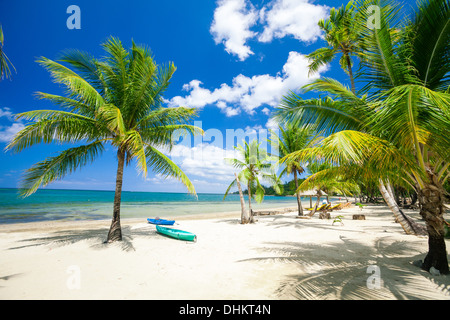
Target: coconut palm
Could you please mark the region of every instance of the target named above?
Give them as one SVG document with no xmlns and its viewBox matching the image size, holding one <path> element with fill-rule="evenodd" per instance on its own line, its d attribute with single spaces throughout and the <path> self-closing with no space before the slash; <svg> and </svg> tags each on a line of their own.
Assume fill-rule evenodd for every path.
<svg viewBox="0 0 450 320">
<path fill-rule="evenodd" d="M 323 82 L 311 85 L 317 89 L 340 96 L 338 103 L 327 101 L 329 107 L 323 113 L 317 100 L 309 104 L 319 106 L 309 110 L 309 119 L 319 119 L 325 126 L 328 120 L 331 127 L 341 129 L 353 129 L 334 133 L 323 141 L 322 150 L 315 153 L 339 165 L 351 163 L 364 167 L 377 175 L 382 183 L 398 175 L 401 168 L 401 178 L 418 191 L 422 214 L 426 222 L 429 239 L 429 250 L 422 267 L 428 271 L 432 266 L 444 273 L 449 273 L 445 244 L 443 236 L 444 191 L 442 186 L 449 177 L 450 149 L 450 134 L 448 124 L 450 120 L 450 96 L 447 92 L 450 84 L 449 72 L 450 68 L 450 2 L 446 0 L 433 0 L 419 3 L 419 7 L 414 17 L 408 20 L 401 26 L 394 24 L 394 6 L 381 6 L 379 2 L 365 0 L 358 3 L 361 9 L 373 4 L 381 7 L 380 28 L 370 29 L 363 23 L 359 23 L 363 37 L 364 48 L 360 78 L 367 81 L 367 95 L 360 99 L 366 101 L 367 115 L 361 119 L 359 109 L 348 112 L 350 106 L 343 107 L 350 96 L 343 91 L 337 92 L 335 86 Z M 291 95 L 287 110 L 295 106 L 294 99 Z M 298 100 L 297 107 L 304 108 L 306 102 Z M 300 157 L 303 161 L 308 157 Z"/>
<path fill-rule="evenodd" d="M 349 74 L 352 91 L 356 92 L 354 77 L 352 68 L 353 64 L 352 60 L 352 56 L 357 54 L 359 50 L 358 45 L 358 34 L 355 25 L 355 9 L 351 0 L 347 5 L 342 5 L 339 9 L 331 8 L 329 18 L 320 20 L 318 24 L 320 28 L 325 34 L 325 38 L 327 46 L 320 48 L 306 56 L 310 59 L 309 72 L 314 73 L 318 71 L 319 67 L 323 66 L 329 63 L 335 58 L 338 53 L 341 53 L 340 64 L 343 70 Z"/>
<path fill-rule="evenodd" d="M 299 127 L 294 125 L 290 125 L 285 129 L 281 126 L 279 126 L 279 132 L 282 134 L 279 136 L 271 129 L 271 137 L 270 141 L 273 146 L 278 148 L 280 159 L 291 153 L 313 145 L 318 139 L 318 135 L 314 127 L 310 126 Z M 298 181 L 298 176 L 304 173 L 305 169 L 303 164 L 297 161 L 290 161 L 285 163 L 284 168 L 279 175 L 279 179 L 284 175 L 289 175 L 293 173 L 296 190 L 299 186 Z M 296 195 L 298 208 L 298 215 L 303 217 L 303 210 L 301 202 L 301 195 L 297 190 Z"/>
<path fill-rule="evenodd" d="M 182 132 L 196 134 L 202 130 L 185 123 L 196 115 L 195 109 L 185 108 L 167 108 L 163 106 L 163 95 L 175 70 L 174 64 L 170 63 L 164 66 L 159 66 L 155 63 L 149 50 L 144 46 L 137 45 L 133 42 L 131 49 L 125 49 L 119 39 L 111 37 L 102 46 L 106 54 L 102 59 L 98 60 L 88 54 L 75 50 L 65 52 L 59 62 L 42 57 L 37 62 L 49 71 L 54 81 L 66 87 L 68 95 L 64 96 L 38 92 L 37 96 L 59 106 L 64 110 L 38 110 L 21 113 L 16 117 L 33 121 L 16 135 L 6 149 L 16 152 L 40 143 L 66 143 L 75 145 L 34 165 L 27 170 L 21 186 L 23 196 L 28 196 L 37 190 L 39 186 L 45 186 L 94 161 L 104 152 L 106 146 L 115 148 L 118 160 L 112 224 L 107 237 L 108 242 L 122 239 L 120 220 L 120 208 L 124 166 L 135 160 L 137 170 L 145 176 L 149 168 L 165 177 L 174 177 L 180 180 L 192 194 L 196 191 L 186 174 L 162 152 L 170 149 L 173 144 L 172 134 Z M 63 65 L 62 62 L 69 64 L 73 70 Z"/>
<path fill-rule="evenodd" d="M 6 78 L 7 79 L 11 79 L 11 71 L 10 66 L 15 70 L 15 68 L 3 50 L 4 40 L 4 36 L 2 27 L 0 24 L 0 79 Z"/>
<path fill-rule="evenodd" d="M 242 224 L 254 222 L 251 200 L 253 196 L 258 203 L 262 202 L 265 191 L 259 180 L 265 180 L 270 182 L 278 194 L 282 192 L 279 185 L 279 181 L 274 171 L 272 162 L 275 160 L 274 157 L 270 156 L 265 149 L 260 148 L 260 143 L 255 139 L 248 143 L 244 140 L 242 145 L 238 145 L 235 149 L 238 154 L 238 158 L 226 158 L 224 159 L 236 168 L 241 170 L 237 175 L 237 179 L 234 179 L 225 192 L 224 200 L 232 187 L 236 186 L 239 182 L 243 182 L 247 184 L 249 212 L 249 217 L 242 217 L 241 222 Z"/>
</svg>

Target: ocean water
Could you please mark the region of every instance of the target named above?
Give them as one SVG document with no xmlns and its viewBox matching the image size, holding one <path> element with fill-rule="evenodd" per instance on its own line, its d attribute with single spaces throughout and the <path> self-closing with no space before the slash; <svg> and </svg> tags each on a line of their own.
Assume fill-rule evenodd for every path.
<svg viewBox="0 0 450 320">
<path fill-rule="evenodd" d="M 0 189 L 0 224 L 56 220 L 91 220 L 112 219 L 114 191 L 70 190 L 40 189 L 34 194 L 26 198 L 19 198 L 17 189 Z M 231 194 L 223 201 L 223 194 L 198 194 L 198 198 L 190 194 L 180 193 L 136 192 L 122 191 L 121 218 L 141 218 L 145 219 L 154 217 L 169 218 L 175 216 L 240 211 L 240 200 L 238 194 Z M 253 210 L 281 207 L 296 207 L 296 197 L 266 196 L 260 205 L 252 201 Z M 309 198 L 302 198 L 302 203 L 309 208 Z"/>
</svg>

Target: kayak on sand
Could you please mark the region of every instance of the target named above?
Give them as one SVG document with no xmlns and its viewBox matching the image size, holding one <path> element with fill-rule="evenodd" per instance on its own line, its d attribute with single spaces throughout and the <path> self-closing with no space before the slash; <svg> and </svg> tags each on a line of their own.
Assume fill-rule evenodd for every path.
<svg viewBox="0 0 450 320">
<path fill-rule="evenodd" d="M 152 224 L 159 225 L 173 225 L 175 222 L 175 220 L 169 220 L 157 218 L 153 219 L 148 218 L 147 221 Z"/>
<path fill-rule="evenodd" d="M 169 236 L 176 239 L 190 241 L 196 241 L 197 238 L 196 235 L 190 232 L 185 231 L 171 228 L 164 227 L 156 224 L 156 228 L 157 232 L 161 233 L 161 234 Z"/>
</svg>

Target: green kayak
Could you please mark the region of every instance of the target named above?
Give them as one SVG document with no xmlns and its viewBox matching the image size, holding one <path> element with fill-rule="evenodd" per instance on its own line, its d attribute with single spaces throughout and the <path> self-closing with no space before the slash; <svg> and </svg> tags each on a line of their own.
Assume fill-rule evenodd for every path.
<svg viewBox="0 0 450 320">
<path fill-rule="evenodd" d="M 156 229 L 158 233 L 172 237 L 176 239 L 190 241 L 196 241 L 197 238 L 195 234 L 186 231 L 165 227 L 164 227 L 160 225 L 156 225 Z"/>
</svg>

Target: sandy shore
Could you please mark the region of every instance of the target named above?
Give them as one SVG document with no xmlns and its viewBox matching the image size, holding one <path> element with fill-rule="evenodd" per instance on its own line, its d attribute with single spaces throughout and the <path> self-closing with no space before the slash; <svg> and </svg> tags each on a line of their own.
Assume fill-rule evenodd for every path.
<svg viewBox="0 0 450 320">
<path fill-rule="evenodd" d="M 331 216 L 342 215 L 342 224 L 319 219 L 317 214 L 311 219 L 296 219 L 296 213 L 260 217 L 255 225 L 239 225 L 239 216 L 234 213 L 206 219 L 178 219 L 175 227 L 196 233 L 199 240 L 194 243 L 175 240 L 157 234 L 155 227 L 141 220 L 122 220 L 124 239 L 122 243 L 104 244 L 110 221 L 48 222 L 7 225 L 0 225 L 0 299 L 235 299 L 445 299 L 450 300 L 450 276 L 433 276 L 412 265 L 412 261 L 423 259 L 427 251 L 427 238 L 405 235 L 386 206 L 367 206 L 362 211 L 367 220 L 352 220 L 352 214 L 361 212 L 359 207 L 333 212 Z M 417 219 L 419 214 L 410 212 Z M 447 239 L 447 252 L 450 246 Z"/>
</svg>

